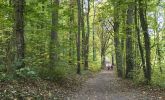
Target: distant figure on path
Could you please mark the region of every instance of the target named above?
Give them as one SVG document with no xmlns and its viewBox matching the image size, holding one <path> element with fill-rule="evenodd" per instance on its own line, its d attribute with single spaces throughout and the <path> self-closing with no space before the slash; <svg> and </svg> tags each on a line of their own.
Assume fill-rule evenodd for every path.
<svg viewBox="0 0 165 100">
<path fill-rule="evenodd" d="M 109 62 L 107 63 L 106 64 L 106 68 L 109 70 L 113 70 L 113 65 Z"/>
<path fill-rule="evenodd" d="M 105 68 L 109 70 L 113 70 L 113 66 L 110 62 L 110 61 L 106 56 L 105 63 Z"/>
</svg>

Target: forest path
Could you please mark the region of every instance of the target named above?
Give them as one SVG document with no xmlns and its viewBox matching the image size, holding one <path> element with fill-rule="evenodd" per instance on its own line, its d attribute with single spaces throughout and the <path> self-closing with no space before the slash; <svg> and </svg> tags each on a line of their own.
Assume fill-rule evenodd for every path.
<svg viewBox="0 0 165 100">
<path fill-rule="evenodd" d="M 153 96 L 150 96 L 143 92 L 139 90 L 129 86 L 129 82 L 125 82 L 125 81 L 121 79 L 116 77 L 114 71 L 106 71 L 104 70 L 95 77 L 88 80 L 84 85 L 84 87 L 71 98 L 67 98 L 67 100 L 164 100 L 161 98 L 157 98 Z"/>
</svg>

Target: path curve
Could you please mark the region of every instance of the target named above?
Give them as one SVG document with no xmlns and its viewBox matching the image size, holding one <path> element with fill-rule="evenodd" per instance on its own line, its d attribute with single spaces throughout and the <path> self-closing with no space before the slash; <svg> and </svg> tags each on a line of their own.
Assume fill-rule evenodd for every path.
<svg viewBox="0 0 165 100">
<path fill-rule="evenodd" d="M 105 70 L 100 73 L 94 78 L 89 79 L 84 85 L 84 87 L 71 98 L 66 99 L 69 100 L 163 100 L 158 98 L 154 98 L 151 96 L 149 96 L 136 89 L 132 88 L 128 88 L 129 84 L 128 85 L 129 81 L 127 84 L 123 83 L 123 80 L 119 78 L 115 77 L 114 71 L 105 71 Z"/>
</svg>

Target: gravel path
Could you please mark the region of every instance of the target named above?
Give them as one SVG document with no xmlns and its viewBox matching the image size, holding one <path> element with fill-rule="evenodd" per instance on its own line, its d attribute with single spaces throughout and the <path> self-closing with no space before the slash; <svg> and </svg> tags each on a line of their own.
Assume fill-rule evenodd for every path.
<svg viewBox="0 0 165 100">
<path fill-rule="evenodd" d="M 136 89 L 129 87 L 129 82 L 123 82 L 125 81 L 119 78 L 115 77 L 115 75 L 113 71 L 103 71 L 100 73 L 94 78 L 89 79 L 84 85 L 84 87 L 77 93 L 71 98 L 67 98 L 67 100 L 163 100 L 162 98 L 158 98 L 150 96 L 142 92 L 137 89 Z"/>
</svg>

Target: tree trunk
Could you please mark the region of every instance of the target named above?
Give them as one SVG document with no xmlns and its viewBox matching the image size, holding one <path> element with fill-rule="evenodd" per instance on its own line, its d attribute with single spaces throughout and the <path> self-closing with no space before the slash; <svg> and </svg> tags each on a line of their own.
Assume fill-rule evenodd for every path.
<svg viewBox="0 0 165 100">
<path fill-rule="evenodd" d="M 14 68 L 12 67 L 14 59 L 13 52 L 13 44 L 12 46 L 13 42 L 13 35 L 8 31 L 7 31 L 3 33 L 5 33 L 5 34 L 8 38 L 6 41 L 5 45 L 6 43 L 6 45 L 4 49 L 5 49 L 5 60 L 4 58 L 5 62 L 5 63 L 7 74 L 8 75 L 12 77 L 13 77 Z"/>
<path fill-rule="evenodd" d="M 114 66 L 114 55 L 113 54 L 111 55 L 112 59 L 112 66 Z"/>
<path fill-rule="evenodd" d="M 89 3 L 91 2 L 88 0 L 88 9 L 86 17 L 87 17 L 87 30 L 85 42 L 85 50 L 84 55 L 85 53 L 85 60 L 84 58 L 85 62 L 84 65 L 84 69 L 87 70 L 88 68 L 88 62 L 89 48 L 89 39 L 90 31 L 90 27 L 89 23 L 90 25 L 89 19 L 90 5 Z"/>
<path fill-rule="evenodd" d="M 105 66 L 105 51 L 103 47 L 101 45 L 101 68 L 103 69 Z"/>
<path fill-rule="evenodd" d="M 57 50 L 58 44 L 58 31 L 57 33 L 58 29 L 58 16 L 59 4 L 59 0 L 53 0 L 52 3 L 53 8 L 52 9 L 52 24 L 51 31 L 50 46 L 50 53 L 49 58 L 50 56 L 49 60 L 50 58 L 50 66 L 51 68 L 56 65 L 58 57 L 57 58 L 57 54 L 58 48 Z"/>
<path fill-rule="evenodd" d="M 140 53 L 142 64 L 144 75 L 145 75 L 146 70 L 145 66 L 146 68 L 145 64 L 144 53 L 142 46 L 140 35 L 140 31 L 138 21 L 137 11 L 138 13 L 137 9 L 137 5 L 136 5 L 135 6 L 135 25 L 137 37 L 138 45 Z M 135 0 L 136 3 L 137 4 L 137 0 Z"/>
<path fill-rule="evenodd" d="M 84 66 L 86 65 L 84 64 L 85 62 L 85 40 L 86 42 L 85 34 L 85 30 L 84 17 L 84 8 L 83 10 L 84 6 L 84 0 L 82 0 L 81 4 L 82 2 L 81 6 L 82 4 L 81 9 L 81 21 L 82 35 L 82 62 Z M 84 67 L 84 68 L 85 68 L 85 67 Z"/>
<path fill-rule="evenodd" d="M 143 32 L 144 36 L 145 50 L 146 56 L 145 54 L 146 66 L 146 71 L 145 76 L 147 83 L 148 84 L 151 80 L 151 66 L 150 57 L 151 53 L 150 48 L 150 39 L 148 31 L 148 26 L 147 22 L 146 13 L 144 9 L 144 6 L 147 6 L 142 3 L 143 0 L 139 0 L 139 12 L 141 25 Z"/>
<path fill-rule="evenodd" d="M 157 41 L 158 41 L 156 50 L 158 57 L 158 63 L 161 75 L 163 72 L 161 61 L 161 57 L 160 46 L 159 41 L 160 43 L 159 38 L 160 40 L 159 36 L 159 32 L 157 32 Z"/>
<path fill-rule="evenodd" d="M 102 21 L 101 25 L 102 31 L 100 36 L 101 46 L 101 68 L 104 69 L 105 65 L 105 44 L 104 40 L 105 42 L 104 38 L 105 40 L 104 35 L 104 21 Z"/>
<path fill-rule="evenodd" d="M 92 26 L 93 30 L 93 42 L 92 40 L 93 44 L 93 61 L 97 60 L 96 59 L 96 55 L 95 42 L 95 21 L 96 13 L 95 4 L 95 0 L 93 0 L 93 7 L 94 11 L 93 15 L 94 13 L 93 18 L 93 28 Z"/>
<path fill-rule="evenodd" d="M 126 72 L 126 22 L 127 12 L 126 14 L 127 9 L 125 6 L 122 10 L 122 14 L 121 17 L 122 15 L 122 20 L 121 25 L 122 29 L 121 40 L 121 50 L 122 58 L 122 62 L 121 62 L 123 66 L 123 74 L 127 73 Z"/>
<path fill-rule="evenodd" d="M 77 0 L 78 12 L 78 28 L 77 41 L 77 74 L 80 74 L 80 39 L 81 25 L 81 4 L 80 0 Z"/>
<path fill-rule="evenodd" d="M 122 77 L 123 75 L 122 59 L 122 55 L 121 50 L 119 38 L 119 19 L 120 21 L 119 16 L 119 11 L 118 13 L 119 9 L 116 4 L 114 11 L 114 44 L 115 48 L 116 62 L 117 69 L 118 77 Z"/>
<path fill-rule="evenodd" d="M 73 52 L 72 54 L 73 50 L 72 45 L 73 38 L 73 34 L 74 30 L 73 32 L 74 26 L 74 0 L 70 0 L 70 9 L 69 13 L 70 11 L 69 22 L 70 27 L 69 32 L 69 64 L 73 64 Z"/>
<path fill-rule="evenodd" d="M 160 70 L 161 75 L 163 73 L 162 64 L 161 64 L 161 52 L 160 52 L 160 34 L 158 30 L 159 27 L 158 27 L 158 16 L 157 16 L 157 12 L 155 12 L 155 23 L 156 23 L 156 27 L 155 27 L 155 34 L 156 34 L 156 38 L 155 41 L 156 41 L 156 55 L 155 58 L 157 57 L 158 61 L 157 65 L 159 66 L 159 70 Z M 158 56 L 158 57 L 157 57 Z"/>
<path fill-rule="evenodd" d="M 25 67 L 24 59 L 25 57 L 25 49 L 24 34 L 24 12 L 25 0 L 15 0 L 13 1 L 14 5 L 14 28 L 13 30 L 15 35 L 16 41 L 16 47 L 17 57 L 16 55 L 17 62 L 19 62 L 18 66 L 17 64 L 17 69 L 19 69 Z"/>
<path fill-rule="evenodd" d="M 133 18 L 133 5 L 131 4 L 128 5 L 127 15 L 127 19 L 126 24 L 127 24 L 126 33 L 126 78 L 132 78 L 131 72 L 133 71 L 134 63 L 133 53 L 132 38 L 132 32 Z"/>
</svg>

